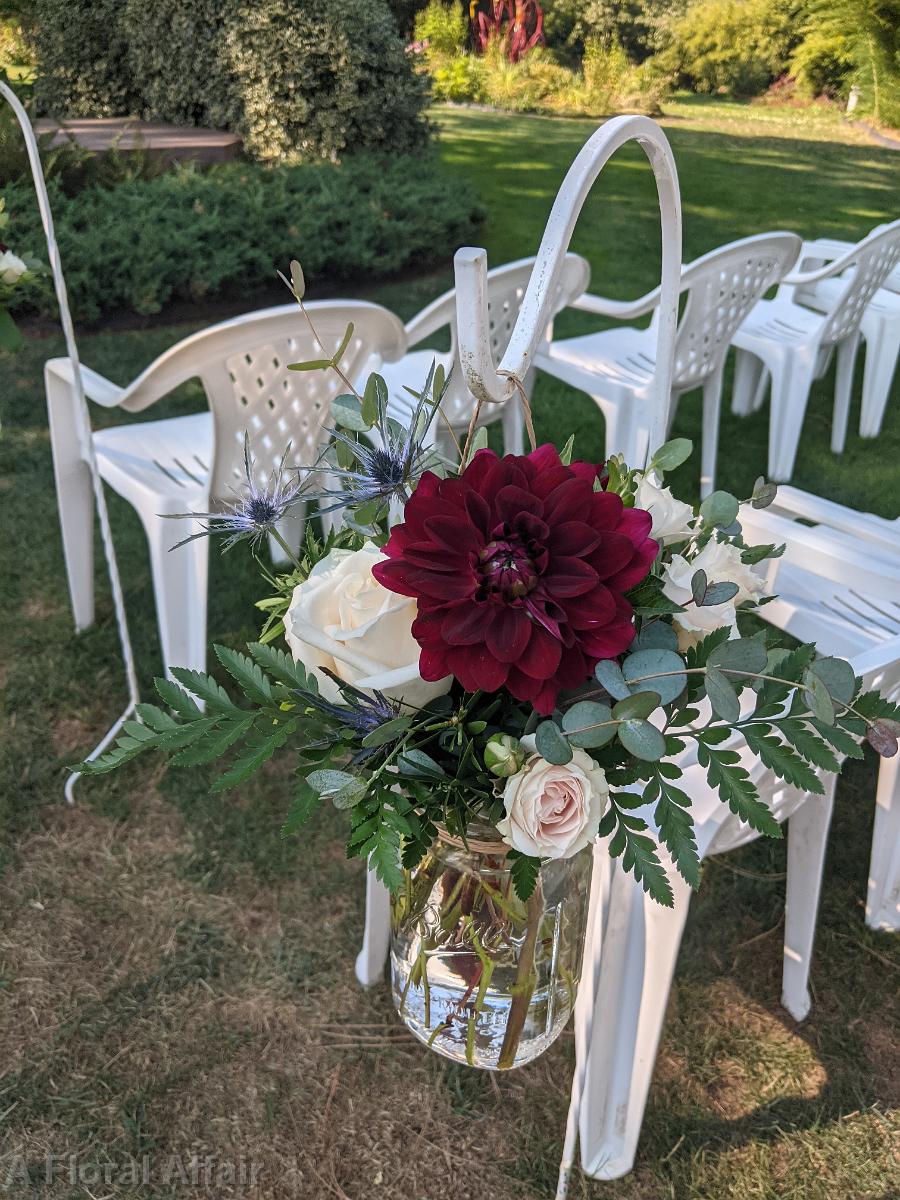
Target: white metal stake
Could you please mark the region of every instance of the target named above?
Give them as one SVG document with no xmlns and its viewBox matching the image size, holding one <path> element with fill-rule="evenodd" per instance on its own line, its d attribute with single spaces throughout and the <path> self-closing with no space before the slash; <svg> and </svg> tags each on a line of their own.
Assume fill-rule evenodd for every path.
<svg viewBox="0 0 900 1200">
<path fill-rule="evenodd" d="M 58 246 L 56 240 L 52 215 L 36 137 L 24 107 L 9 86 L 0 79 L 0 92 L 10 105 L 19 123 L 26 145 L 42 222 L 68 356 L 72 364 L 74 392 L 77 406 L 81 447 L 90 471 L 96 507 L 112 594 L 129 698 L 127 707 L 86 759 L 90 760 L 98 756 L 114 738 L 123 724 L 134 711 L 140 699 L 119 571 L 109 521 L 103 485 L 97 465 L 80 368 L 80 364 Z M 66 803 L 74 804 L 74 787 L 81 772 L 73 772 L 65 784 Z"/>
</svg>

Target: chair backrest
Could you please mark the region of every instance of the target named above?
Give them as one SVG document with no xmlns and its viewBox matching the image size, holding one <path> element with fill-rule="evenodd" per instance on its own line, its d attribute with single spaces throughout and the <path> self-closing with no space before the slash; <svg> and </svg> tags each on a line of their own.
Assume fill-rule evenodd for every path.
<svg viewBox="0 0 900 1200">
<path fill-rule="evenodd" d="M 456 289 L 449 289 L 405 326 L 410 346 L 446 326 L 450 328 L 453 371 L 441 410 L 453 426 L 468 420 L 474 403 L 459 360 Z M 493 361 L 499 363 L 508 346 L 536 260 L 532 257 L 509 262 L 489 271 L 487 277 L 488 340 Z M 574 301 L 587 289 L 590 278 L 590 266 L 585 258 L 569 252 L 565 257 L 550 308 L 550 317 L 543 334 L 545 342 L 552 337 L 552 320 L 555 315 Z"/>
<path fill-rule="evenodd" d="M 845 286 L 836 295 L 833 305 L 827 314 L 821 337 L 822 345 L 831 345 L 856 332 L 867 306 L 875 293 L 900 263 L 900 219 L 890 224 L 877 228 L 857 245 L 852 268 L 840 277 Z"/>
<path fill-rule="evenodd" d="M 746 238 L 720 247 L 695 260 L 683 269 L 681 285 L 685 299 L 676 337 L 673 387 L 683 390 L 699 385 L 723 365 L 732 337 L 758 300 L 791 269 L 800 252 L 801 239 L 792 232 L 772 232 Z"/>
<path fill-rule="evenodd" d="M 285 466 L 308 466 L 314 462 L 323 441 L 333 396 L 349 390 L 334 370 L 291 371 L 288 364 L 331 357 L 340 344 L 349 323 L 353 323 L 353 335 L 340 361 L 343 372 L 352 381 L 373 354 L 390 361 L 399 358 L 406 349 L 406 336 L 401 321 L 390 311 L 374 304 L 354 301 L 321 301 L 305 305 L 321 343 L 295 303 L 254 312 L 217 325 L 186 338 L 151 364 L 123 394 L 120 406 L 131 412 L 140 411 L 191 378 L 201 379 L 214 420 L 214 451 L 209 492 L 213 503 L 230 498 L 244 480 L 243 446 L 245 433 L 249 434 L 257 481 L 262 484 L 283 460 Z"/>
</svg>

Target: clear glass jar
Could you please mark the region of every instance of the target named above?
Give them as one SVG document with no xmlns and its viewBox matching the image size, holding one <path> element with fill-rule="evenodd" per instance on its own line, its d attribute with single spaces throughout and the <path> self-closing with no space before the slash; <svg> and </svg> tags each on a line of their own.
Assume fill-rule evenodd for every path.
<svg viewBox="0 0 900 1200">
<path fill-rule="evenodd" d="M 437 1053 L 470 1066 L 502 1070 L 528 1063 L 549 1047 L 565 1027 L 573 1008 L 580 970 L 587 914 L 591 861 L 590 846 L 570 859 L 544 862 L 533 896 L 524 904 L 514 893 L 505 847 L 494 828 L 470 826 L 465 844 L 442 829 L 430 852 L 414 870 L 405 873 L 404 889 L 391 898 L 391 965 L 393 997 L 400 1015 L 412 1033 Z"/>
</svg>

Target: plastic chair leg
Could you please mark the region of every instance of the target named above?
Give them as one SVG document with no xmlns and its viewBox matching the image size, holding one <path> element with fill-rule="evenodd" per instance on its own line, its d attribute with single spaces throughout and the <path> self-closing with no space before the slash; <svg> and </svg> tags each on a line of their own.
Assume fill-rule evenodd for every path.
<svg viewBox="0 0 900 1200">
<path fill-rule="evenodd" d="M 737 349 L 736 354 L 731 409 L 735 415 L 748 415 L 760 406 L 755 402 L 761 381 L 767 376 L 762 361 L 749 351 Z"/>
<path fill-rule="evenodd" d="M 891 387 L 900 351 L 900 321 L 895 320 L 891 322 L 881 322 L 877 338 L 866 336 L 866 353 L 863 384 L 862 404 L 859 431 L 861 437 L 874 438 L 880 433 L 884 415 L 891 392 Z"/>
<path fill-rule="evenodd" d="M 703 384 L 703 415 L 700 492 L 701 500 L 710 494 L 715 489 L 715 473 L 719 435 L 722 383 L 722 373 L 720 369 Z"/>
<path fill-rule="evenodd" d="M 584 1172 L 594 1178 L 608 1180 L 622 1177 L 632 1169 L 663 1023 L 668 996 L 690 900 L 691 889 L 672 869 L 670 877 L 676 897 L 673 909 L 664 908 L 645 896 L 640 886 L 615 863 L 613 870 L 607 921 L 605 926 L 592 1036 L 588 1052 L 580 1123 L 581 1157 Z"/>
<path fill-rule="evenodd" d="M 80 433 L 75 398 L 68 383 L 57 375 L 48 371 L 45 378 L 53 462 L 57 493 L 57 500 L 67 576 L 76 632 L 91 626 L 94 620 L 94 500 L 89 467 L 80 450 Z"/>
<path fill-rule="evenodd" d="M 842 453 L 845 446 L 851 399 L 853 377 L 860 334 L 856 333 L 846 338 L 838 345 L 831 441 L 831 449 L 833 453 Z"/>
<path fill-rule="evenodd" d="M 202 537 L 170 550 L 172 546 L 200 529 L 199 523 L 176 521 L 148 516 L 143 520 L 148 541 L 161 647 L 166 676 L 171 676 L 171 667 L 180 666 L 204 672 L 206 665 L 206 640 L 209 537 Z"/>
<path fill-rule="evenodd" d="M 876 801 L 876 809 L 866 905 L 866 922 L 872 929 L 900 931 L 900 756 L 880 759 Z"/>
<path fill-rule="evenodd" d="M 390 932 L 389 915 L 389 891 L 370 869 L 366 879 L 366 900 L 364 933 L 362 947 L 356 959 L 355 970 L 358 981 L 365 987 L 372 986 L 382 978 L 388 950 Z"/>
<path fill-rule="evenodd" d="M 770 413 L 768 474 L 770 479 L 785 483 L 792 477 L 813 376 L 813 364 L 805 353 L 792 353 L 771 366 L 771 409 Z"/>
<path fill-rule="evenodd" d="M 811 796 L 791 815 L 788 824 L 788 858 L 786 892 L 782 1003 L 795 1020 L 802 1021 L 808 1015 L 811 1003 L 808 982 L 827 841 L 831 819 L 836 776 L 832 774 L 825 779 L 825 795 Z"/>
</svg>

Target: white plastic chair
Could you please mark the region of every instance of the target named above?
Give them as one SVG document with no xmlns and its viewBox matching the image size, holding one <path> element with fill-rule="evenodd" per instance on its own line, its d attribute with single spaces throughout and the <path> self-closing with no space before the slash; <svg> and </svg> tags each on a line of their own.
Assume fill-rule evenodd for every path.
<svg viewBox="0 0 900 1200">
<path fill-rule="evenodd" d="M 875 292 L 864 311 L 860 323 L 860 333 L 866 344 L 859 431 L 860 437 L 875 438 L 880 432 L 900 352 L 900 266 L 884 280 L 882 287 Z M 800 258 L 800 270 L 807 271 L 817 269 L 836 259 L 845 258 L 853 249 L 852 243 L 827 239 L 804 243 Z M 843 277 L 830 277 L 810 286 L 795 289 L 795 301 L 819 311 L 826 311 L 833 305 L 839 291 L 844 285 Z M 843 452 L 846 440 L 850 398 L 849 391 L 842 397 L 843 405 L 835 408 L 830 448 L 836 453 Z"/>
<path fill-rule="evenodd" d="M 772 508 L 759 512 L 748 508 L 740 516 L 747 537 L 752 541 L 785 543 L 784 557 L 773 561 L 768 588 L 779 597 L 759 610 L 762 616 L 775 626 L 803 640 L 814 640 L 822 654 L 848 657 L 867 686 L 895 700 L 900 693 L 900 518 L 891 522 L 867 513 L 859 513 L 793 488 L 782 487 Z M 875 929 L 900 931 L 900 757 L 880 758 L 872 849 L 867 891 L 866 923 Z M 877 575 L 893 579 L 893 590 L 879 591 L 872 581 L 873 563 Z"/>
<path fill-rule="evenodd" d="M 671 424 L 679 396 L 696 388 L 703 388 L 703 429 L 701 471 L 701 495 L 708 495 L 714 488 L 723 370 L 732 336 L 758 299 L 793 267 L 800 249 L 800 239 L 792 233 L 774 232 L 743 239 L 715 249 L 682 268 L 681 291 L 685 298 L 676 336 L 675 361 L 670 397 L 666 397 L 667 421 Z M 554 342 L 537 354 L 536 366 L 591 396 L 602 412 L 606 423 L 606 455 L 621 453 L 629 463 L 643 461 L 649 424 L 648 405 L 655 386 L 655 314 L 649 328 L 618 328 Z M 621 302 L 584 294 L 572 304 L 577 309 L 626 321 L 657 310 L 661 291 L 657 288 L 634 302 Z"/>
<path fill-rule="evenodd" d="M 421 391 L 433 361 L 442 365 L 450 381 L 441 407 L 442 413 L 431 426 L 437 445 L 449 456 L 467 432 L 475 402 L 467 386 L 459 360 L 456 314 L 457 302 L 455 289 L 450 289 L 415 316 L 405 327 L 408 345 L 413 347 L 449 327 L 451 343 L 449 351 L 411 350 L 400 361 L 380 369 L 389 389 L 389 414 L 406 425 L 416 402 L 405 388 Z M 526 258 L 505 264 L 490 271 L 487 278 L 490 343 L 493 356 L 499 361 L 506 349 L 534 266 L 534 258 Z M 512 403 L 483 405 L 477 426 L 502 420 L 504 452 L 514 454 L 524 454 L 524 416 L 521 403 L 515 397 Z M 551 314 L 544 335 L 548 341 L 552 336 L 552 317 L 584 292 L 589 283 L 590 267 L 583 257 L 571 253 L 566 255 Z M 533 386 L 533 372 L 529 372 L 524 383 L 529 402 Z"/>
<path fill-rule="evenodd" d="M 571 1144 L 578 1129 L 583 1171 L 592 1178 L 609 1181 L 626 1175 L 633 1167 L 672 980 L 693 891 L 669 865 L 675 906 L 665 909 L 647 896 L 638 883 L 607 855 L 602 842 L 595 858 L 595 915 L 590 935 L 594 944 L 593 974 L 589 973 L 590 954 L 586 954 L 575 1014 L 576 1045 L 582 1069 L 580 1110 L 574 1092 L 566 1141 Z M 744 765 L 780 823 L 789 818 L 782 1003 L 796 1020 L 804 1019 L 810 1008 L 808 980 L 825 852 L 833 802 L 834 775 L 824 779 L 826 794 L 809 798 L 777 780 L 744 750 Z M 705 769 L 685 758 L 685 773 L 679 784 L 691 797 L 694 830 L 701 859 L 732 850 L 759 836 L 732 815 L 706 781 Z M 558 1197 L 564 1197 L 571 1157 L 561 1173 Z M 635 810 L 652 827 L 652 807 Z"/>
<path fill-rule="evenodd" d="M 812 381 L 825 373 L 833 349 L 838 352 L 835 388 L 835 424 L 849 406 L 853 370 L 863 316 L 875 294 L 900 261 L 900 219 L 873 232 L 842 257 L 817 270 L 787 276 L 774 300 L 760 300 L 732 340 L 738 350 L 732 407 L 735 413 L 747 413 L 761 407 L 767 383 L 771 378 L 768 473 L 773 480 L 786 481 L 792 476 Z M 795 301 L 793 286 L 804 289 L 839 276 L 841 281 L 821 314 Z"/>
<path fill-rule="evenodd" d="M 189 416 L 121 425 L 88 434 L 102 479 L 138 511 L 148 540 L 162 654 L 166 670 L 178 665 L 203 671 L 206 660 L 206 611 L 209 539 L 201 536 L 169 554 L 170 548 L 200 528 L 199 522 L 166 520 L 168 514 L 209 511 L 240 492 L 244 476 L 243 448 L 245 432 L 249 432 L 258 482 L 264 482 L 283 460 L 286 466 L 311 464 L 326 433 L 330 399 L 343 387 L 334 372 L 291 372 L 287 364 L 323 356 L 295 303 L 247 314 L 190 336 L 164 353 L 127 387 L 119 387 L 88 368 L 81 367 L 80 378 L 86 397 L 104 407 L 139 413 L 189 379 L 200 377 L 210 411 Z M 76 629 L 81 630 L 93 623 L 93 508 L 87 446 L 82 444 L 71 359 L 59 358 L 46 363 L 45 380 L 63 545 Z M 354 335 L 342 359 L 343 369 L 352 375 L 375 353 L 394 360 L 405 351 L 405 335 L 399 319 L 382 307 L 362 302 L 330 301 L 307 305 L 327 354 L 334 353 L 350 320 L 354 325 Z M 284 535 L 299 544 L 300 519 Z"/>
<path fill-rule="evenodd" d="M 570 269 L 568 248 L 577 220 L 592 185 L 612 154 L 628 141 L 637 140 L 647 154 L 654 171 L 661 211 L 662 251 L 660 314 L 655 327 L 655 356 L 659 366 L 654 385 L 667 402 L 650 404 L 656 419 L 648 437 L 647 451 L 659 445 L 665 437 L 665 410 L 668 400 L 677 319 L 681 249 L 681 208 L 675 164 L 666 137 L 655 122 L 642 116 L 612 118 L 593 134 L 576 157 L 559 189 L 500 365 L 494 359 L 486 251 L 463 247 L 455 256 L 458 356 L 467 390 L 485 406 L 502 405 L 519 408 L 518 389 L 525 384 L 548 327 L 558 309 L 561 282 Z M 371 870 L 367 873 L 364 941 L 355 963 L 357 979 L 365 987 L 377 983 L 383 974 L 389 940 L 389 894 Z"/>
</svg>

